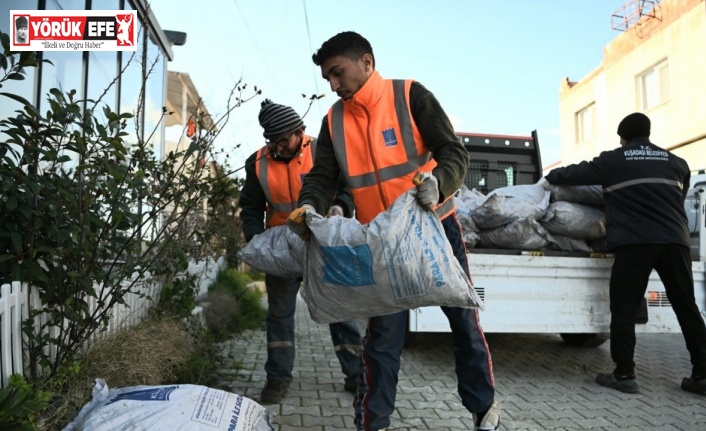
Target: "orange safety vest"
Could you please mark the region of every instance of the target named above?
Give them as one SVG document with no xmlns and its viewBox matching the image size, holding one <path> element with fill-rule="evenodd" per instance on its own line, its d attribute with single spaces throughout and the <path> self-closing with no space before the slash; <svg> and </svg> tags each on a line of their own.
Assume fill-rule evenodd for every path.
<svg viewBox="0 0 706 431">
<path fill-rule="evenodd" d="M 409 92 L 413 80 L 385 80 L 375 71 L 350 101 L 338 100 L 329 110 L 328 123 L 336 158 L 353 197 L 356 207 L 356 218 L 362 223 L 367 223 L 393 203 L 396 198 L 413 187 L 412 179 L 417 171 L 431 172 L 436 165 L 425 145 L 411 113 L 409 102 Z M 434 208 L 442 220 L 456 210 L 452 195 Z"/>
<path fill-rule="evenodd" d="M 313 165 L 313 157 L 316 139 L 304 134 L 303 142 L 299 155 L 289 162 L 273 159 L 267 146 L 259 149 L 256 158 L 256 174 L 266 198 L 266 228 L 286 224 L 286 219 L 293 210 L 297 208 L 297 203 L 302 186 L 303 178 L 311 169 Z"/>
</svg>

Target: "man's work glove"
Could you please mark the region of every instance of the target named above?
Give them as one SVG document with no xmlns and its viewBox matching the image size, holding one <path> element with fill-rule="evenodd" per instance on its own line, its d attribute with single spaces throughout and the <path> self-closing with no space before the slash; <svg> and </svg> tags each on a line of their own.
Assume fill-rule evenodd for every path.
<svg viewBox="0 0 706 431">
<path fill-rule="evenodd" d="M 413 179 L 413 182 L 417 187 L 416 199 L 423 208 L 427 210 L 432 210 L 439 202 L 440 193 L 438 187 L 438 180 L 430 173 L 420 173 L 418 172 Z"/>
<path fill-rule="evenodd" d="M 344 215 L 343 209 L 341 206 L 337 205 L 332 205 L 329 210 L 326 216 L 328 218 L 329 218 L 333 216 L 339 216 L 343 217 Z"/>
<path fill-rule="evenodd" d="M 546 190 L 550 190 L 551 186 L 551 184 L 547 181 L 545 177 L 542 177 L 536 184 L 541 186 Z"/>
<path fill-rule="evenodd" d="M 311 232 L 309 228 L 306 223 L 306 211 L 315 212 L 314 208 L 310 205 L 304 205 L 291 212 L 287 219 L 286 224 L 290 230 L 299 236 L 302 240 L 306 241 L 310 238 Z"/>
</svg>

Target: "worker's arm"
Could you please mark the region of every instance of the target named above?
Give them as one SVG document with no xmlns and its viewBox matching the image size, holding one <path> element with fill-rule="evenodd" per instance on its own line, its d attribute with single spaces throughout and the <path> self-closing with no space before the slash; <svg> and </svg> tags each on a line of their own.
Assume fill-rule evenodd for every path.
<svg viewBox="0 0 706 431">
<path fill-rule="evenodd" d="M 341 172 L 336 159 L 328 126 L 327 117 L 324 117 L 319 135 L 317 141 L 313 167 L 310 171 L 304 178 L 303 183 L 298 202 L 299 207 L 306 204 L 314 208 L 317 213 L 325 215 L 341 187 L 339 180 Z M 343 196 L 339 202 L 343 203 L 347 199 Z M 350 206 L 348 211 L 351 211 Z"/>
<path fill-rule="evenodd" d="M 606 178 L 607 166 L 606 160 L 610 157 L 609 152 L 605 152 L 590 161 L 585 161 L 564 167 L 556 168 L 551 171 L 545 177 L 548 182 L 553 185 L 569 185 L 573 186 L 584 185 L 603 185 L 604 179 Z"/>
<path fill-rule="evenodd" d="M 255 167 L 257 151 L 246 160 L 245 165 L 246 179 L 240 194 L 239 205 L 241 209 L 240 216 L 243 223 L 243 233 L 246 241 L 248 242 L 257 234 L 262 233 L 265 229 L 265 224 L 266 198 L 256 175 L 256 167 Z"/>
<path fill-rule="evenodd" d="M 425 143 L 437 164 L 432 173 L 438 181 L 439 197 L 440 201 L 456 192 L 463 183 L 469 164 L 469 156 L 468 152 L 458 138 L 448 117 L 433 94 L 418 82 L 414 82 L 410 89 L 410 105 L 412 116 Z"/>
</svg>

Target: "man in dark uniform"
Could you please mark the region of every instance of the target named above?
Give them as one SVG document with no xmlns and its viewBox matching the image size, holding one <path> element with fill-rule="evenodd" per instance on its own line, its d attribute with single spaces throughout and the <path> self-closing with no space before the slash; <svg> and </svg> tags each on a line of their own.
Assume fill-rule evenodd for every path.
<svg viewBox="0 0 706 431">
<path fill-rule="evenodd" d="M 682 389 L 706 395 L 706 327 L 695 302 L 687 220 L 684 204 L 690 181 L 690 170 L 685 160 L 651 143 L 649 139 L 651 126 L 649 118 L 641 113 L 634 113 L 625 117 L 619 124 L 617 132 L 620 137 L 620 148 L 603 152 L 591 161 L 554 169 L 545 177 L 548 184 L 567 185 L 602 185 L 606 204 L 606 230 L 608 246 L 615 258 L 610 278 L 611 340 L 611 356 L 616 365 L 614 372 L 597 374 L 597 384 L 629 393 L 638 393 L 639 389 L 635 373 L 634 352 L 636 342 L 635 331 L 635 317 L 644 297 L 650 274 L 654 268 L 665 286 L 666 293 L 680 324 L 692 362 L 692 375 L 682 381 Z"/>
</svg>

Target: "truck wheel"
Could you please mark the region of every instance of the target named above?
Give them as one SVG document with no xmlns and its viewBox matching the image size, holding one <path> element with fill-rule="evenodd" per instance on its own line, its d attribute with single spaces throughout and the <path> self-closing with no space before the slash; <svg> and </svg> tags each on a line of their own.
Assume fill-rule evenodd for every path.
<svg viewBox="0 0 706 431">
<path fill-rule="evenodd" d="M 561 333 L 560 335 L 564 342 L 572 346 L 579 347 L 597 347 L 601 345 L 606 342 L 609 338 L 609 334 L 603 333 Z"/>
</svg>

